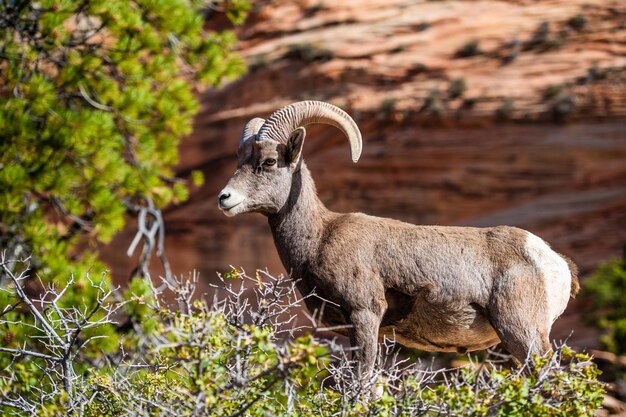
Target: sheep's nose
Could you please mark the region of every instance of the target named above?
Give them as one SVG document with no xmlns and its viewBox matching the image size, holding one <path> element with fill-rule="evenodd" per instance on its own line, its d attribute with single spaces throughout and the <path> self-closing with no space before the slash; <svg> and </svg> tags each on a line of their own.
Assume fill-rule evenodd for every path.
<svg viewBox="0 0 626 417">
<path fill-rule="evenodd" d="M 223 201 L 228 199 L 232 195 L 229 192 L 223 191 L 219 194 L 218 200 L 219 198 L 219 202 L 223 202 Z"/>
</svg>

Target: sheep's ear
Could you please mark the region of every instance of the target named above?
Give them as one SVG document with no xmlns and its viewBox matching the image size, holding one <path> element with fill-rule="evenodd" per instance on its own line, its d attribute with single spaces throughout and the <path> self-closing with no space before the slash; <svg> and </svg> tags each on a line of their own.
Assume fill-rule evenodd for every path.
<svg viewBox="0 0 626 417">
<path fill-rule="evenodd" d="M 293 131 L 290 136 L 287 143 L 286 162 L 294 166 L 298 163 L 301 157 L 306 131 L 304 127 L 299 127 Z"/>
</svg>

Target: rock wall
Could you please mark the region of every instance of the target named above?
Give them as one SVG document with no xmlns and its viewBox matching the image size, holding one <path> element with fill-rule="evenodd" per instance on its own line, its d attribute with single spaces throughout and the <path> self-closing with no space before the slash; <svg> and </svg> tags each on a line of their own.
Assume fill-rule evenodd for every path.
<svg viewBox="0 0 626 417">
<path fill-rule="evenodd" d="M 237 143 L 242 127 L 249 118 L 268 115 L 281 106 L 301 99 L 321 99 L 340 105 L 355 117 L 364 135 L 364 152 L 358 165 L 351 164 L 346 140 L 332 128 L 316 126 L 309 129 L 304 153 L 323 201 L 335 211 L 361 211 L 416 223 L 451 225 L 516 225 L 535 232 L 578 263 L 585 273 L 599 262 L 620 254 L 626 238 L 626 56 L 625 3 L 618 1 L 563 0 L 539 1 L 403 1 L 399 0 L 293 1 L 258 1 L 248 22 L 240 31 L 241 51 L 251 66 L 247 76 L 219 90 L 202 92 L 202 106 L 193 135 L 182 144 L 179 172 L 184 176 L 194 169 L 203 170 L 207 184 L 193 191 L 188 203 L 166 209 L 167 249 L 175 271 L 199 270 L 206 282 L 231 265 L 282 272 L 265 219 L 257 214 L 228 219 L 216 209 L 216 196 L 234 170 Z M 118 255 L 109 257 L 115 273 L 124 278 L 131 262 Z M 126 246 L 132 237 L 132 230 L 116 239 L 114 248 Z"/>
</svg>

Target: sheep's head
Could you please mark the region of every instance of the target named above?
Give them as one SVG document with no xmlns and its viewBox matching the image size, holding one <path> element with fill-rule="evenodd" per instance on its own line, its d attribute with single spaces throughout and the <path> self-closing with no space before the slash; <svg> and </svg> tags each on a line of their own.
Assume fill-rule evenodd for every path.
<svg viewBox="0 0 626 417">
<path fill-rule="evenodd" d="M 253 119 L 246 124 L 239 143 L 237 169 L 225 188 L 219 194 L 218 207 L 228 216 L 251 212 L 259 212 L 265 214 L 277 213 L 286 203 L 290 193 L 293 175 L 300 169 L 302 158 L 302 149 L 306 132 L 304 126 L 314 123 L 330 124 L 338 128 L 348 137 L 353 161 L 357 163 L 362 147 L 361 135 L 355 121 L 342 110 L 331 104 L 315 101 L 304 101 L 289 105 L 275 112 L 266 120 L 259 118 Z"/>
</svg>

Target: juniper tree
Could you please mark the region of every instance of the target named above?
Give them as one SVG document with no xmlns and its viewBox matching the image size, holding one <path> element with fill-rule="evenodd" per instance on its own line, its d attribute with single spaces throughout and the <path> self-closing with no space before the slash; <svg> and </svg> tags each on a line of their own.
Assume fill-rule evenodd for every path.
<svg viewBox="0 0 626 417">
<path fill-rule="evenodd" d="M 36 2 L 21 0 L 0 0 L 0 248 L 6 250 L 8 259 L 32 255 L 30 266 L 52 280 L 66 280 L 68 276 L 84 277 L 86 269 L 99 269 L 95 248 L 95 242 L 108 242 L 123 227 L 128 207 L 140 205 L 148 198 L 158 207 L 187 199 L 187 182 L 174 177 L 173 167 L 178 161 L 177 148 L 181 138 L 189 134 L 199 104 L 193 90 L 198 84 L 214 85 L 242 73 L 245 64 L 233 51 L 236 39 L 231 30 L 209 31 L 205 29 L 207 19 L 218 11 L 226 13 L 233 23 L 241 23 L 248 8 L 246 1 L 194 0 L 43 0 Z M 195 174 L 196 183 L 201 181 L 201 175 Z"/>
</svg>

